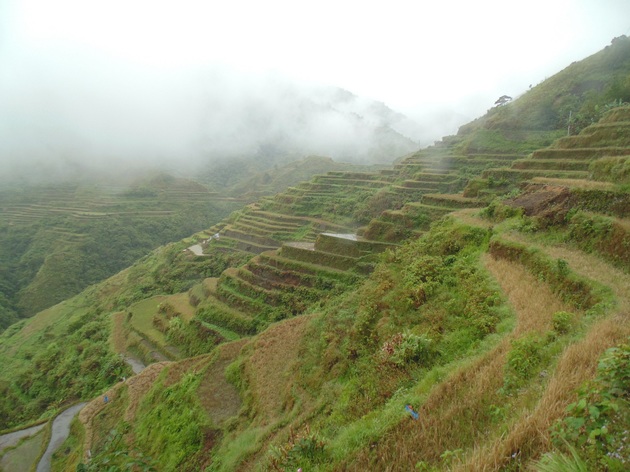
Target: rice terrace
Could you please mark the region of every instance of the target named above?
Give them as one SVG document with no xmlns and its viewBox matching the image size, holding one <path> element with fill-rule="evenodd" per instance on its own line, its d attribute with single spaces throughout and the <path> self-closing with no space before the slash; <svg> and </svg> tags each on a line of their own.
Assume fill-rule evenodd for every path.
<svg viewBox="0 0 630 472">
<path fill-rule="evenodd" d="M 50 457 L 50 471 L 232 471 L 623 471 L 630 467 L 630 41 L 622 35 L 598 53 L 574 63 L 514 99 L 501 102 L 451 136 L 395 159 L 392 165 L 337 165 L 330 159 L 311 157 L 248 180 L 249 193 L 211 190 L 210 184 L 162 173 L 122 184 L 34 187 L 25 195 L 18 185 L 0 189 L 0 244 L 10 249 L 2 252 L 0 357 L 0 471 L 36 470 L 54 434 L 54 421 L 69 408 L 81 409 L 70 422 L 67 437 Z M 271 187 L 274 174 L 287 176 L 282 191 Z"/>
</svg>

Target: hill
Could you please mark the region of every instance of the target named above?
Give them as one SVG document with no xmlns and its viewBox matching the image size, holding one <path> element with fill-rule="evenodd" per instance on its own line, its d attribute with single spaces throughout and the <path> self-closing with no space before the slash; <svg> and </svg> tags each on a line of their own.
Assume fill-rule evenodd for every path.
<svg viewBox="0 0 630 472">
<path fill-rule="evenodd" d="M 630 411 L 628 396 L 630 248 L 630 111 L 618 83 L 630 68 L 630 40 L 625 37 L 463 128 L 458 133 L 377 172 L 332 171 L 250 204 L 215 225 L 184 240 L 161 247 L 118 274 L 49 309 L 11 326 L 0 338 L 0 355 L 6 360 L 0 380 L 0 423 L 7 428 L 53 417 L 60 407 L 81 399 L 89 400 L 53 464 L 59 470 L 98 470 L 104 466 L 194 470 L 524 470 L 572 461 L 586 470 L 623 470 L 630 458 L 626 432 Z M 597 114 L 580 131 L 567 129 L 558 107 L 566 98 L 579 110 L 595 102 Z M 133 378 L 124 357 L 132 357 L 152 366 Z"/>
<path fill-rule="evenodd" d="M 109 277 L 159 246 L 192 234 L 220 221 L 236 209 L 260 196 L 273 194 L 292 184 L 327 170 L 357 168 L 350 164 L 339 164 L 328 158 L 309 157 L 269 169 L 242 182 L 238 181 L 220 191 L 213 190 L 190 178 L 176 177 L 166 172 L 146 171 L 139 177 L 127 175 L 109 179 L 98 179 L 88 176 L 63 182 L 6 182 L 0 193 L 0 331 L 21 318 L 29 316 L 76 294 L 88 286 Z M 247 170 L 249 160 L 241 165 Z"/>
</svg>

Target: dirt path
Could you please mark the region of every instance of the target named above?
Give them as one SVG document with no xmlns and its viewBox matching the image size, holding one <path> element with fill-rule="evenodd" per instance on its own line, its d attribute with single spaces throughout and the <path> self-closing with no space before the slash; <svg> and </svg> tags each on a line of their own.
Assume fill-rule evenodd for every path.
<svg viewBox="0 0 630 472">
<path fill-rule="evenodd" d="M 49 472 L 51 468 L 51 460 L 54 453 L 68 437 L 70 430 L 70 424 L 75 416 L 87 403 L 80 403 L 69 408 L 57 416 L 52 424 L 51 437 L 48 446 L 37 467 L 36 472 Z"/>
<path fill-rule="evenodd" d="M 15 446 L 22 438 L 24 438 L 35 435 L 38 432 L 45 426 L 45 423 L 21 430 L 6 434 L 0 436 L 0 454 L 4 449 Z"/>
</svg>

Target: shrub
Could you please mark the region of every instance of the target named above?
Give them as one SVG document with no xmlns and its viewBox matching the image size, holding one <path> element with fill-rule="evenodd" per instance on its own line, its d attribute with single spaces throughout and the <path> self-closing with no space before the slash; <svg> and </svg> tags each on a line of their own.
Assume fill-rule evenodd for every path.
<svg viewBox="0 0 630 472">
<path fill-rule="evenodd" d="M 542 341 L 537 338 L 535 334 L 531 333 L 519 339 L 512 341 L 512 347 L 507 356 L 507 362 L 505 368 L 505 389 L 510 389 L 522 385 L 526 380 L 530 378 L 540 364 L 541 360 L 540 351 L 542 347 Z"/>
<path fill-rule="evenodd" d="M 630 463 L 630 435 L 628 429 L 630 422 L 630 344 L 624 344 L 618 347 L 608 349 L 601 358 L 595 379 L 579 391 L 578 400 L 567 407 L 568 415 L 554 426 L 553 433 L 554 441 L 561 447 L 567 445 L 575 447 L 588 464 L 590 470 L 605 470 L 616 471 L 627 470 Z"/>
<path fill-rule="evenodd" d="M 546 454 L 535 464 L 535 470 L 539 472 L 588 472 L 589 470 L 588 466 L 585 461 L 582 460 L 576 450 L 569 446 L 570 456 L 558 452 L 554 452 Z"/>
<path fill-rule="evenodd" d="M 591 163 L 589 169 L 591 171 L 593 180 L 608 181 L 615 183 L 624 184 L 630 183 L 630 158 L 626 156 L 619 156 L 617 157 L 604 157 L 596 160 Z"/>
<path fill-rule="evenodd" d="M 417 335 L 409 332 L 397 333 L 384 343 L 381 349 L 381 354 L 387 362 L 390 362 L 400 367 L 404 367 L 409 364 L 416 362 L 420 362 L 424 363 L 429 362 L 432 356 L 432 340 L 424 335 Z"/>
<path fill-rule="evenodd" d="M 488 206 L 484 208 L 480 211 L 480 215 L 483 217 L 496 222 L 501 221 L 514 217 L 523 215 L 523 208 L 514 207 L 503 204 L 501 200 L 495 198 Z"/>
<path fill-rule="evenodd" d="M 552 317 L 553 330 L 559 334 L 565 334 L 570 331 L 575 319 L 575 315 L 572 313 L 561 311 L 553 314 Z"/>
<path fill-rule="evenodd" d="M 292 470 L 323 462 L 326 456 L 325 451 L 325 443 L 315 433 L 311 433 L 310 428 L 307 424 L 302 431 L 297 433 L 291 428 L 287 442 L 281 446 L 271 446 L 269 454 L 269 460 L 270 470 L 282 471 L 285 470 Z"/>
</svg>

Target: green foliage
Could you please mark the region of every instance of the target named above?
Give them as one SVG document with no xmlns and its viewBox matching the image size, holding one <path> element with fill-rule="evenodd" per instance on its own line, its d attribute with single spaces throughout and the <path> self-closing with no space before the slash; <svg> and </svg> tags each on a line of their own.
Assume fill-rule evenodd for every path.
<svg viewBox="0 0 630 472">
<path fill-rule="evenodd" d="M 426 336 L 422 335 L 417 335 L 410 332 L 404 332 L 395 335 L 385 342 L 381 350 L 384 360 L 392 363 L 400 367 L 405 367 L 412 363 L 419 363 L 426 364 L 434 354 L 432 347 L 432 340 Z"/>
<path fill-rule="evenodd" d="M 578 400 L 567 407 L 567 416 L 555 425 L 553 435 L 559 447 L 567 443 L 578 451 L 591 470 L 601 470 L 618 471 L 627 470 L 630 460 L 630 433 L 627 428 L 630 423 L 630 344 L 624 344 L 608 349 L 600 359 L 596 378 L 579 391 Z"/>
<path fill-rule="evenodd" d="M 96 188 L 84 189 L 81 185 L 37 186 L 4 189 L 0 196 L 0 204 L 22 208 L 27 204 L 33 205 L 33 215 L 27 215 L 25 220 L 11 225 L 0 225 L 0 329 L 17 315 L 23 317 L 32 315 L 41 310 L 76 294 L 89 285 L 104 279 L 123 269 L 158 246 L 180 239 L 208 227 L 209 223 L 216 222 L 238 204 L 230 202 L 211 202 L 199 203 L 194 197 L 170 198 L 170 188 L 192 188 L 197 192 L 206 190 L 198 184 L 182 184 L 181 180 L 171 177 L 172 181 L 156 179 L 145 187 L 112 196 Z M 36 211 L 43 202 L 58 211 L 50 212 Z M 95 201 L 98 206 L 98 212 L 77 211 L 75 207 L 88 209 Z M 147 192 L 153 195 L 150 199 Z"/>
<path fill-rule="evenodd" d="M 607 303 L 610 297 L 609 292 L 596 288 L 587 280 L 574 274 L 564 263 L 549 258 L 536 249 L 518 243 L 505 241 L 498 239 L 493 239 L 490 243 L 490 253 L 495 257 L 519 262 L 525 266 L 532 274 L 548 284 L 563 300 L 579 309 L 593 309 L 602 304 Z"/>
<path fill-rule="evenodd" d="M 571 331 L 571 329 L 575 323 L 575 314 L 563 311 L 553 313 L 552 318 L 552 323 L 554 331 L 560 334 L 565 334 Z"/>
<path fill-rule="evenodd" d="M 623 224 L 619 224 L 614 218 L 582 211 L 576 211 L 567 216 L 568 228 L 566 239 L 586 251 L 598 253 L 608 260 L 622 269 L 627 271 L 630 266 L 630 233 Z"/>
<path fill-rule="evenodd" d="M 554 452 L 546 454 L 533 466 L 537 472 L 589 472 L 589 468 L 587 463 L 581 459 L 576 449 L 568 445 L 569 455 L 566 455 L 559 452 Z"/>
<path fill-rule="evenodd" d="M 135 429 L 137 447 L 153 458 L 163 470 L 199 470 L 197 460 L 203 445 L 204 429 L 207 424 L 207 420 L 197 397 L 197 389 L 202 376 L 197 374 L 187 373 L 177 383 L 166 386 L 163 379 L 155 384 L 148 395 L 144 397 L 139 409 L 138 416 L 139 420 Z"/>
<path fill-rule="evenodd" d="M 590 164 L 589 169 L 594 180 L 606 181 L 621 184 L 630 184 L 630 157 L 624 156 L 620 156 L 618 157 L 605 157 L 595 160 Z"/>
<path fill-rule="evenodd" d="M 482 153 L 502 153 L 509 154 L 514 153 L 525 154 L 549 145 L 556 139 L 562 135 L 554 130 L 554 126 L 556 118 L 553 114 L 543 111 L 546 105 L 540 108 L 536 116 L 532 116 L 530 127 L 517 125 L 512 121 L 516 119 L 514 108 L 520 106 L 518 102 L 496 111 L 488 111 L 487 117 L 502 124 L 492 129 L 477 129 L 474 133 L 468 134 L 458 147 L 460 151 L 467 154 Z M 460 132 L 466 127 L 461 127 Z"/>
<path fill-rule="evenodd" d="M 113 429 L 109 434 L 98 454 L 94 454 L 87 463 L 81 463 L 77 465 L 76 472 L 118 472 L 124 470 L 131 470 L 141 472 L 153 472 L 158 470 L 151 458 L 141 453 L 138 449 L 127 446 L 124 440 L 124 433 Z"/>
<path fill-rule="evenodd" d="M 109 349 L 107 318 L 92 312 L 84 316 L 85 324 L 59 339 L 49 331 L 42 334 L 40 340 L 44 348 L 37 351 L 27 368 L 15 373 L 12 383 L 4 386 L 9 398 L 20 399 L 11 404 L 0 401 L 0 429 L 17 424 L 25 419 L 39 416 L 46 410 L 76 400 L 90 398 L 100 391 L 116 382 L 124 375 L 129 375 L 129 368 L 121 357 L 112 353 Z"/>
<path fill-rule="evenodd" d="M 402 195 L 388 191 L 384 189 L 372 195 L 368 198 L 362 201 L 360 201 L 354 213 L 354 220 L 360 224 L 367 224 L 371 219 L 376 218 L 385 210 L 395 210 L 401 208 L 404 202 Z"/>
<path fill-rule="evenodd" d="M 206 324 L 198 320 L 194 319 L 187 323 L 183 322 L 180 318 L 176 317 L 169 320 L 166 332 L 166 338 L 169 344 L 177 347 L 182 350 L 187 357 L 190 357 L 210 352 L 216 346 L 226 340 L 217 330 L 211 328 Z"/>
<path fill-rule="evenodd" d="M 514 217 L 521 216 L 523 211 L 522 208 L 514 207 L 503 204 L 500 199 L 495 198 L 484 208 L 480 212 L 480 216 L 496 222 L 502 221 Z"/>
<path fill-rule="evenodd" d="M 541 363 L 541 350 L 544 345 L 536 334 L 529 334 L 521 338 L 512 341 L 510 350 L 507 356 L 507 360 L 505 368 L 505 374 L 504 389 L 508 392 L 522 385 L 531 379 L 532 374 L 537 370 Z"/>
<path fill-rule="evenodd" d="M 325 442 L 319 438 L 317 434 L 310 431 L 308 424 L 303 430 L 297 433 L 290 429 L 289 437 L 284 445 L 280 446 L 271 446 L 268 456 L 269 466 L 270 470 L 278 471 L 303 469 L 304 470 L 312 468 L 313 466 L 324 462 L 326 458 Z"/>
<path fill-rule="evenodd" d="M 628 77 L 630 73 L 630 39 L 623 36 L 614 39 L 611 45 L 594 55 L 571 65 L 547 80 L 532 88 L 520 97 L 507 105 L 490 109 L 484 116 L 460 128 L 458 135 L 463 138 L 460 145 L 464 151 L 500 152 L 504 151 L 513 152 L 517 149 L 525 153 L 548 146 L 552 141 L 566 133 L 568 125 L 572 134 L 576 134 L 581 130 L 595 122 L 609 109 L 628 99 Z M 515 141 L 512 145 L 509 140 Z"/>
</svg>

